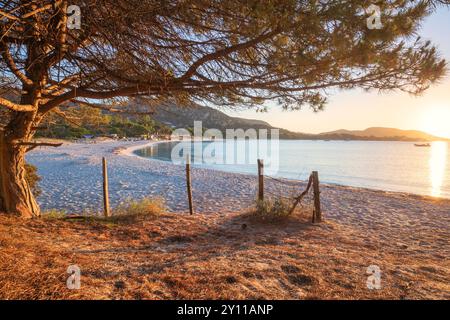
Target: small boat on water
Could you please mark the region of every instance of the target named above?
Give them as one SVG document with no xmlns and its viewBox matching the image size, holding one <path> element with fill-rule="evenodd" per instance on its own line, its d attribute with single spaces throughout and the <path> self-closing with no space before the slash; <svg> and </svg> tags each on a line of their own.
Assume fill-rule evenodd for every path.
<svg viewBox="0 0 450 320">
<path fill-rule="evenodd" d="M 415 147 L 431 147 L 431 144 L 429 143 L 418 143 L 413 145 L 417 146 Z"/>
</svg>

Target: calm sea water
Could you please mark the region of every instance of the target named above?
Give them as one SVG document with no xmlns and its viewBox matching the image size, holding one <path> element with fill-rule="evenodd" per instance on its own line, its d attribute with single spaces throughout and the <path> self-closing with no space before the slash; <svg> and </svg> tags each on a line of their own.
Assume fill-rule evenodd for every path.
<svg viewBox="0 0 450 320">
<path fill-rule="evenodd" d="M 260 157 L 273 166 L 267 165 L 266 174 L 277 177 L 306 180 L 312 170 L 318 171 L 322 182 L 390 191 L 406 192 L 430 196 L 450 198 L 450 144 L 445 142 L 433 142 L 431 147 L 416 147 L 410 142 L 336 141 L 280 140 L 277 146 L 265 141 L 269 147 L 261 152 L 256 148 L 262 144 L 256 140 L 250 141 L 229 141 L 195 142 L 190 145 L 186 142 L 161 143 L 135 152 L 140 156 L 167 161 L 172 161 L 172 153 L 178 154 L 182 160 L 185 155 L 179 150 L 184 148 L 184 154 L 190 153 L 193 165 L 225 171 L 234 172 L 256 174 L 257 170 L 256 159 Z M 236 161 L 237 157 L 242 157 L 245 152 L 245 161 Z M 221 161 L 233 158 L 234 155 L 234 161 Z"/>
</svg>

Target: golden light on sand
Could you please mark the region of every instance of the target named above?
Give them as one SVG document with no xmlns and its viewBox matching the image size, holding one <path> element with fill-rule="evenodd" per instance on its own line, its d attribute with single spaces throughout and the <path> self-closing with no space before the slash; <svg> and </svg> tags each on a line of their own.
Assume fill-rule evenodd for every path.
<svg viewBox="0 0 450 320">
<path fill-rule="evenodd" d="M 431 195 L 437 197 L 441 196 L 441 190 L 445 175 L 447 163 L 447 152 L 448 144 L 445 142 L 433 142 L 431 149 L 429 163 L 430 171 L 431 189 Z"/>
<path fill-rule="evenodd" d="M 426 110 L 420 117 L 421 128 L 420 129 L 426 132 L 437 136 L 446 138 L 450 138 L 450 105 L 441 104 L 443 105 L 435 105 L 428 108 Z"/>
</svg>

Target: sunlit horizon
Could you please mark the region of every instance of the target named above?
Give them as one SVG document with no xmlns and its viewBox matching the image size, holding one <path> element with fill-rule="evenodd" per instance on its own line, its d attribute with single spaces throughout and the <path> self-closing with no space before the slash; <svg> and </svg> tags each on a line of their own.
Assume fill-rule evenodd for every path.
<svg viewBox="0 0 450 320">
<path fill-rule="evenodd" d="M 368 92 L 358 89 L 343 91 L 331 94 L 324 111 L 315 113 L 306 108 L 299 111 L 283 111 L 274 104 L 267 104 L 269 113 L 257 113 L 253 110 L 233 111 L 224 110 L 228 115 L 264 121 L 275 127 L 283 128 L 295 132 L 311 133 L 315 134 L 343 129 L 352 130 L 362 130 L 372 127 L 378 127 L 395 128 L 405 130 L 419 130 L 438 137 L 450 139 L 450 69 L 446 77 L 432 86 L 419 97 L 412 96 L 406 93 L 396 91 L 382 94 L 374 91 Z M 438 49 L 442 56 L 450 63 L 450 42 L 447 34 L 441 30 L 450 30 L 450 10 L 442 7 L 438 12 L 428 17 L 419 33 L 423 39 L 430 40 Z"/>
</svg>

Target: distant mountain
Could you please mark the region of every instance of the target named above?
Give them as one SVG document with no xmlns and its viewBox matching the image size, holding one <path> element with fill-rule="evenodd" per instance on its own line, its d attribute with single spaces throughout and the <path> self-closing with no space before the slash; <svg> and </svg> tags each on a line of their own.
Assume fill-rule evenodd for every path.
<svg viewBox="0 0 450 320">
<path fill-rule="evenodd" d="M 347 130 L 343 129 L 335 131 L 323 133 L 319 134 L 319 136 L 327 138 L 338 138 L 340 137 L 345 139 L 360 140 L 360 139 L 367 140 L 389 140 L 412 141 L 425 141 L 448 140 L 448 139 L 443 138 L 431 135 L 421 131 L 413 130 L 404 130 L 392 128 L 377 127 L 374 127 L 363 130 Z"/>
<path fill-rule="evenodd" d="M 165 105 L 154 108 L 154 114 L 151 116 L 157 121 L 173 128 L 192 128 L 194 124 L 194 121 L 202 121 L 202 125 L 204 129 L 209 129 L 213 128 L 222 131 L 225 136 L 225 129 L 242 129 L 246 130 L 251 129 L 267 129 L 270 137 L 270 130 L 276 128 L 263 121 L 229 116 L 219 110 L 208 107 L 197 105 L 186 107 L 180 107 L 174 104 L 165 104 Z M 280 139 L 298 139 L 307 138 L 307 135 L 292 132 L 280 128 Z"/>
<path fill-rule="evenodd" d="M 235 117 L 231 117 L 220 111 L 212 108 L 197 105 L 187 108 L 181 108 L 174 104 L 167 104 L 156 108 L 152 117 L 156 120 L 170 126 L 179 128 L 192 127 L 194 121 L 202 121 L 203 127 L 208 128 L 215 128 L 221 130 L 229 128 L 239 128 L 246 129 L 250 128 L 261 129 L 272 128 L 271 125 L 263 121 L 240 118 Z"/>
<path fill-rule="evenodd" d="M 231 117 L 220 111 L 212 108 L 197 105 L 187 108 L 182 108 L 174 104 L 156 107 L 153 118 L 158 121 L 174 128 L 189 128 L 193 126 L 194 121 L 201 121 L 204 129 L 213 128 L 223 131 L 228 128 L 231 129 L 266 129 L 270 130 L 275 128 L 266 122 L 258 120 L 247 119 L 235 117 Z M 393 141 L 425 141 L 448 140 L 443 138 L 438 137 L 416 130 L 403 130 L 392 128 L 373 127 L 365 130 L 339 130 L 317 134 L 299 133 L 280 128 L 280 139 L 321 140 L 358 140 Z"/>
</svg>

